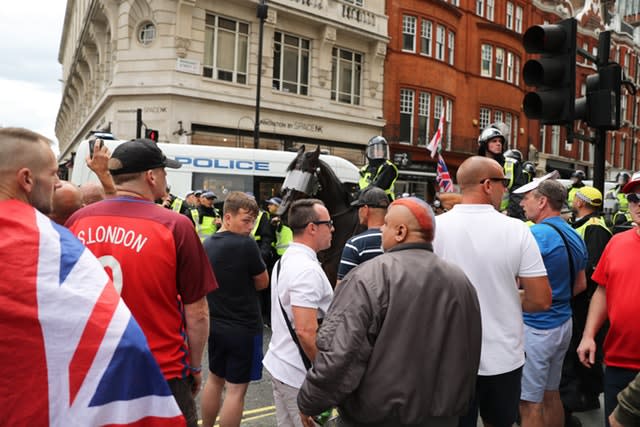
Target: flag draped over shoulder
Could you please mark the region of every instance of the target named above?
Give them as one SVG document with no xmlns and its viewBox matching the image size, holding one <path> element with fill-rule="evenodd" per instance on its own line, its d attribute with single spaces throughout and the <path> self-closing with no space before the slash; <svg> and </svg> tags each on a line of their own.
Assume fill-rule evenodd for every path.
<svg viewBox="0 0 640 427">
<path fill-rule="evenodd" d="M 441 192 L 454 192 L 454 188 L 452 180 L 446 165 L 443 158 L 441 154 L 438 154 L 437 173 L 436 180 Z"/>
<path fill-rule="evenodd" d="M 0 281 L 0 418 L 6 426 L 146 426 L 151 427 L 185 426 L 185 421 L 158 366 L 149 349 L 145 337 L 99 262 L 67 229 L 56 224 L 27 204 L 14 200 L 0 201 L 0 263 L 3 267 Z"/>
</svg>

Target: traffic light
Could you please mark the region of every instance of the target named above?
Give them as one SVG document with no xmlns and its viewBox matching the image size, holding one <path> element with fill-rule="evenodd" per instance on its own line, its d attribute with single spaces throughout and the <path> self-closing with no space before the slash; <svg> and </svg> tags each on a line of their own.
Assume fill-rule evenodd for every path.
<svg viewBox="0 0 640 427">
<path fill-rule="evenodd" d="M 531 26 L 525 33 L 523 37 L 523 45 L 527 53 L 538 54 L 542 56 L 538 59 L 532 59 L 526 62 L 523 69 L 523 77 L 526 84 L 537 88 L 537 92 L 530 92 L 525 95 L 523 102 L 524 113 L 528 118 L 540 120 L 544 124 L 567 124 L 574 120 L 576 56 L 576 43 L 577 21 L 572 18 L 561 21 L 556 24 Z"/>
<path fill-rule="evenodd" d="M 620 128 L 620 103 L 621 81 L 621 66 L 616 63 L 612 63 L 598 68 L 597 74 L 589 75 L 586 79 L 586 96 L 576 100 L 576 109 L 575 113 L 576 117 L 585 121 L 589 126 L 606 130 L 615 130 Z"/>
<path fill-rule="evenodd" d="M 145 129 L 145 138 L 149 139 L 155 142 L 158 142 L 158 138 L 159 134 L 158 135 L 158 130 L 150 129 L 146 128 L 148 129 Z"/>
</svg>

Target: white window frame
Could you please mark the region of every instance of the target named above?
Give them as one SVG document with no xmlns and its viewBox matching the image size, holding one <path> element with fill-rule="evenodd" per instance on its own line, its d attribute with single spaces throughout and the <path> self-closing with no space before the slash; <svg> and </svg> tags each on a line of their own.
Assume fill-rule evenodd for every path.
<svg viewBox="0 0 640 427">
<path fill-rule="evenodd" d="M 507 143 L 509 146 L 514 148 L 517 146 L 513 143 L 512 138 L 512 133 L 513 135 L 512 126 L 513 125 L 512 118 L 512 114 L 508 112 L 505 112 L 504 116 L 504 120 L 505 126 L 507 130 L 507 136 L 506 134 Z"/>
<path fill-rule="evenodd" d="M 621 169 L 625 167 L 625 159 L 626 139 L 626 135 L 622 134 L 621 140 L 620 143 L 620 152 L 619 157 L 620 161 L 619 165 Z"/>
<path fill-rule="evenodd" d="M 480 72 L 481 76 L 486 77 L 492 77 L 493 46 L 488 44 L 481 44 L 481 65 Z"/>
<path fill-rule="evenodd" d="M 335 46 L 332 50 L 332 75 L 331 100 L 352 105 L 360 105 L 361 101 L 362 77 L 363 72 L 364 54 L 348 49 L 342 48 Z M 340 86 L 345 78 L 349 77 L 344 75 L 342 65 L 349 65 L 351 74 L 349 81 L 349 91 L 347 92 L 340 90 Z M 350 55 L 351 59 L 342 57 L 347 54 Z"/>
<path fill-rule="evenodd" d="M 479 113 L 479 126 L 481 130 L 483 130 L 489 126 L 490 122 L 491 114 L 491 110 L 488 108 L 481 107 Z"/>
<path fill-rule="evenodd" d="M 495 52 L 495 67 L 494 74 L 496 79 L 501 80 L 505 80 L 505 71 L 504 67 L 505 63 L 505 49 L 496 47 Z"/>
<path fill-rule="evenodd" d="M 506 78 L 507 82 L 512 83 L 514 82 L 513 78 L 514 66 L 514 55 L 511 51 L 507 51 L 506 72 Z"/>
<path fill-rule="evenodd" d="M 414 107 L 415 91 L 411 89 L 401 89 L 399 98 L 400 102 L 400 116 L 404 115 L 409 118 L 409 141 L 404 141 L 400 138 L 399 143 L 404 144 L 410 145 L 413 139 L 414 123 Z M 402 132 L 402 129 L 399 129 L 399 136 Z M 399 121 L 402 123 L 402 120 Z"/>
<path fill-rule="evenodd" d="M 476 0 L 476 15 L 480 16 L 484 16 L 484 0 Z"/>
<path fill-rule="evenodd" d="M 422 19 L 421 24 L 421 55 L 423 55 L 431 57 L 432 55 L 433 27 L 433 22 L 425 19 Z"/>
<path fill-rule="evenodd" d="M 551 154 L 559 155 L 560 151 L 560 126 L 556 125 L 551 126 L 551 128 L 552 133 L 551 138 Z"/>
<path fill-rule="evenodd" d="M 418 99 L 418 137 L 417 146 L 426 146 L 429 141 L 429 137 L 430 123 L 429 116 L 430 110 L 431 94 L 427 92 L 420 92 Z M 424 129 L 423 127 L 421 122 L 424 122 Z"/>
<path fill-rule="evenodd" d="M 208 18 L 213 18 L 214 22 L 205 24 L 205 52 L 203 60 L 203 76 L 205 77 L 242 84 L 248 84 L 249 31 L 249 23 L 211 13 L 207 13 L 205 23 Z M 233 66 L 230 68 L 223 68 L 220 64 L 220 55 L 224 55 L 231 50 L 233 54 Z M 228 36 L 233 34 L 233 48 L 229 50 L 228 46 L 220 46 L 221 34 Z M 210 51 L 208 54 L 207 45 L 209 40 L 206 36 L 210 30 L 213 32 L 212 37 L 213 46 L 209 46 Z M 222 20 L 229 25 L 233 24 L 234 29 L 221 27 L 219 22 Z M 241 49 L 245 49 L 245 54 L 242 55 Z M 206 57 L 210 54 L 209 58 Z"/>
<path fill-rule="evenodd" d="M 454 65 L 455 61 L 455 34 L 453 31 L 449 31 L 448 34 L 447 51 L 448 49 L 448 59 L 449 65 Z"/>
<path fill-rule="evenodd" d="M 506 20 L 505 25 L 507 29 L 512 30 L 513 30 L 514 14 L 514 4 L 511 2 L 507 2 L 506 5 Z"/>
<path fill-rule="evenodd" d="M 520 6 L 516 6 L 515 21 L 515 31 L 518 33 L 522 33 L 523 17 L 523 8 Z"/>
<path fill-rule="evenodd" d="M 452 140 L 452 128 L 453 106 L 453 101 L 447 98 L 446 103 L 446 109 L 445 113 L 446 119 L 446 129 L 445 134 L 446 148 L 447 152 L 451 150 Z"/>
<path fill-rule="evenodd" d="M 493 118 L 492 122 L 495 123 L 504 123 L 503 112 L 499 110 L 494 110 L 493 113 Z"/>
<path fill-rule="evenodd" d="M 416 49 L 416 31 L 417 19 L 415 16 L 407 15 L 403 15 L 402 42 L 402 51 L 415 53 Z M 410 46 L 407 45 L 409 42 Z"/>
<path fill-rule="evenodd" d="M 445 38 L 446 30 L 445 26 L 441 25 L 437 25 L 436 30 L 435 53 L 435 57 L 437 60 L 444 61 L 445 59 Z"/>
<path fill-rule="evenodd" d="M 486 17 L 488 20 L 493 22 L 494 20 L 495 4 L 495 0 L 486 0 Z"/>
<path fill-rule="evenodd" d="M 279 50 L 279 63 L 276 68 L 275 64 L 278 54 L 274 51 L 273 89 L 288 93 L 293 93 L 301 95 L 309 95 L 309 78 L 311 66 L 310 61 L 311 41 L 285 32 L 276 31 L 274 37 L 274 50 Z M 296 81 L 286 81 L 284 77 L 286 73 L 287 61 L 286 63 L 285 52 L 292 53 L 296 56 Z M 307 64 L 306 76 L 303 72 L 305 57 Z M 298 42 L 295 44 L 289 43 L 294 41 Z"/>
</svg>

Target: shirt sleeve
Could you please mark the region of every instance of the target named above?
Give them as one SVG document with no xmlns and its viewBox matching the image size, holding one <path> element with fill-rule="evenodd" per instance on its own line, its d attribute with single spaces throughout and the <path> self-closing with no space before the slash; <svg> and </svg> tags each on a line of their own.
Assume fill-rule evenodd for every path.
<svg viewBox="0 0 640 427">
<path fill-rule="evenodd" d="M 289 287 L 289 291 L 291 306 L 303 307 L 308 308 L 318 309 L 323 295 L 323 284 L 326 279 L 322 277 L 323 272 L 310 268 L 301 272 L 291 283 Z"/>
<path fill-rule="evenodd" d="M 343 279 L 346 274 L 352 269 L 359 264 L 359 256 L 356 248 L 349 240 L 345 245 L 342 254 L 338 270 L 337 277 L 339 280 Z"/>
<path fill-rule="evenodd" d="M 174 237 L 176 244 L 176 278 L 178 291 L 184 304 L 189 304 L 194 303 L 204 297 L 210 292 L 218 288 L 218 285 L 207 256 L 197 234 L 191 223 L 181 214 L 175 224 L 174 233 Z"/>
<path fill-rule="evenodd" d="M 244 251 L 247 257 L 249 275 L 253 276 L 257 276 L 266 270 L 266 265 L 262 258 L 259 248 L 256 241 L 252 237 L 248 237 L 245 241 L 245 249 Z"/>
<path fill-rule="evenodd" d="M 547 272 L 543 261 L 540 249 L 533 235 L 528 226 L 523 223 L 521 250 L 520 267 L 518 271 L 518 277 L 535 277 L 546 276 Z"/>
</svg>

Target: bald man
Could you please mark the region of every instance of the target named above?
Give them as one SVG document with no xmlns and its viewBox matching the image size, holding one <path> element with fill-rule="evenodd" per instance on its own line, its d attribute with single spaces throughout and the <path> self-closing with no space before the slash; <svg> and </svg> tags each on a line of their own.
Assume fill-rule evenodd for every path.
<svg viewBox="0 0 640 427">
<path fill-rule="evenodd" d="M 512 426 L 516 419 L 518 411 L 522 369 L 524 362 L 522 311 L 534 312 L 548 309 L 551 304 L 551 292 L 544 264 L 536 242 L 528 227 L 520 220 L 503 215 L 498 212 L 508 181 L 500 164 L 486 157 L 475 156 L 463 161 L 457 173 L 457 181 L 462 193 L 462 201 L 447 212 L 437 217 L 437 234 L 434 244 L 435 253 L 461 267 L 477 291 L 482 312 L 482 352 L 477 380 L 476 397 L 471 403 L 470 410 L 461 421 L 460 426 L 476 427 L 479 410 L 485 426 L 502 427 Z"/>
<path fill-rule="evenodd" d="M 339 407 L 342 425 L 445 426 L 456 426 L 474 393 L 474 386 L 480 355 L 481 332 L 479 303 L 474 288 L 461 270 L 433 254 L 431 245 L 434 235 L 434 214 L 424 201 L 411 197 L 396 200 L 389 207 L 381 230 L 384 253 L 354 268 L 336 289 L 334 299 L 318 333 L 317 341 L 318 353 L 298 396 L 298 404 L 306 427 L 315 425 L 308 415 L 316 415 L 335 406 Z"/>
<path fill-rule="evenodd" d="M 76 186 L 67 181 L 61 181 L 60 187 L 56 189 L 53 195 L 52 212 L 48 215 L 51 220 L 63 226 L 65 222 L 73 213 L 84 205 L 81 192 Z"/>
<path fill-rule="evenodd" d="M 104 188 L 101 184 L 93 182 L 88 182 L 80 185 L 79 189 L 82 195 L 82 200 L 84 205 L 88 205 L 106 199 L 106 194 Z"/>
<path fill-rule="evenodd" d="M 19 200 L 31 205 L 45 215 L 50 214 L 52 207 L 54 190 L 61 185 L 57 174 L 58 168 L 56 158 L 50 146 L 51 141 L 43 136 L 29 130 L 18 128 L 0 128 L 0 200 Z"/>
</svg>

